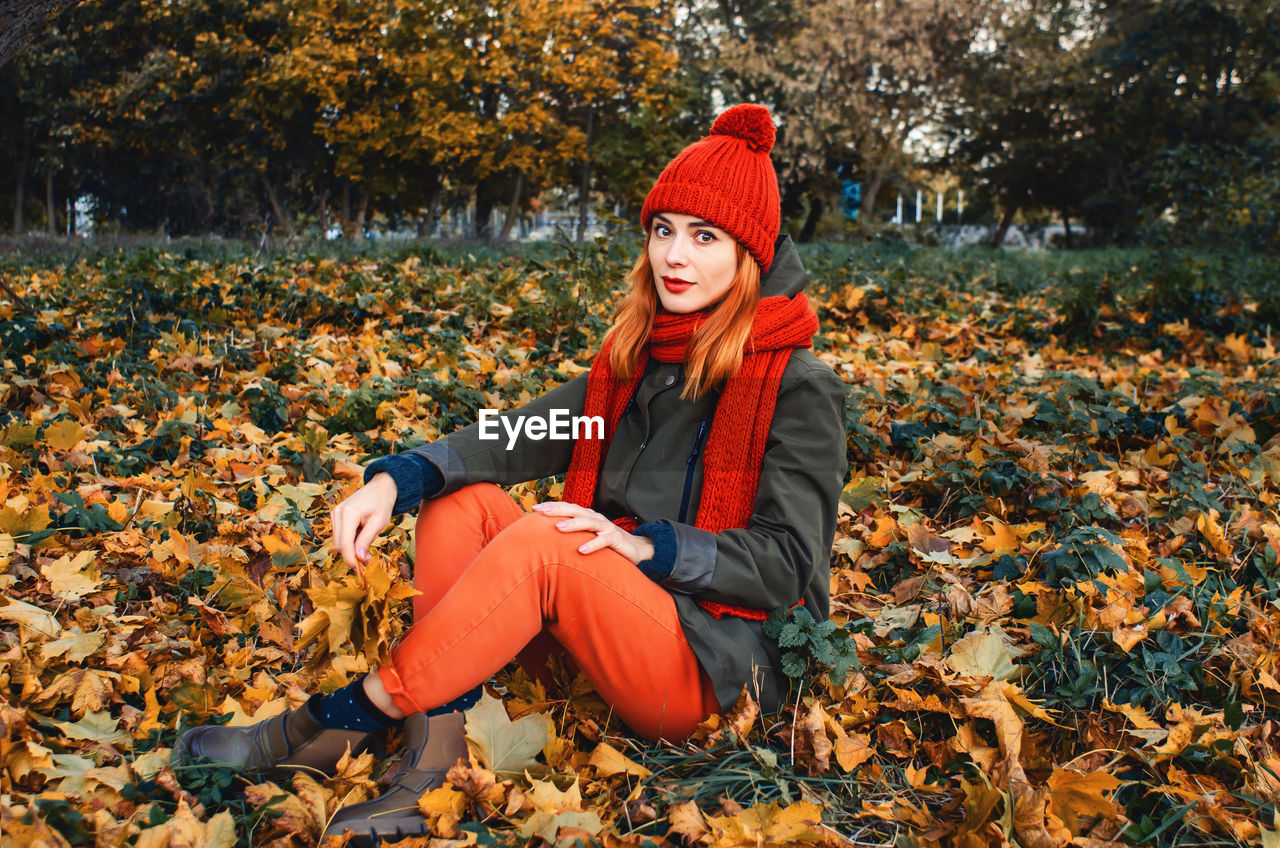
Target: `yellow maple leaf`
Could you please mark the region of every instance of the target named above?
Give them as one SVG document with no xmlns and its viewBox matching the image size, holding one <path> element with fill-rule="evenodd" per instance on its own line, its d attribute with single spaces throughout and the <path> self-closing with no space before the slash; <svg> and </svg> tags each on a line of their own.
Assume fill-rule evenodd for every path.
<svg viewBox="0 0 1280 848">
<path fill-rule="evenodd" d="M 967 721 L 958 727 L 953 743 L 956 750 L 968 754 L 970 758 L 987 772 L 991 771 L 994 767 L 999 754 L 998 749 L 989 747 L 981 737 L 973 721 Z"/>
<path fill-rule="evenodd" d="M 56 451 L 67 451 L 73 449 L 84 437 L 84 430 L 78 422 L 67 419 L 48 426 L 44 434 L 44 441 L 46 445 Z"/>
<path fill-rule="evenodd" d="M 551 716 L 544 713 L 525 715 L 513 722 L 508 715 L 501 701 L 485 693 L 477 704 L 466 712 L 465 728 L 468 747 L 480 762 L 499 777 L 519 777 L 527 770 L 537 768 L 536 757 L 555 735 Z"/>
<path fill-rule="evenodd" d="M 163 824 L 143 830 L 138 837 L 136 848 L 196 848 L 203 845 L 209 848 L 230 848 L 236 844 L 237 837 L 234 819 L 229 811 L 222 811 L 206 822 L 199 819 L 186 800 L 181 799 L 178 808 Z"/>
<path fill-rule="evenodd" d="M 80 722 L 52 722 L 68 739 L 82 739 L 107 744 L 126 742 L 129 738 L 129 734 L 118 729 L 118 721 L 110 717 L 109 711 L 104 710 L 99 712 L 88 712 Z"/>
<path fill-rule="evenodd" d="M 245 787 L 244 796 L 253 807 L 261 807 L 271 804 L 273 826 L 276 830 L 301 837 L 309 844 L 314 844 L 322 831 L 327 817 L 323 803 L 318 806 L 314 803 L 314 792 L 307 792 L 308 798 L 302 798 L 303 792 L 296 794 L 285 790 L 272 781 Z M 315 785 L 307 776 L 300 774 L 296 776 Z M 295 787 L 300 782 L 295 778 Z"/>
<path fill-rule="evenodd" d="M 1036 532 L 1043 531 L 1045 527 L 1044 522 L 1030 522 L 1013 525 L 1007 524 L 994 517 L 989 517 L 984 524 L 989 524 L 991 528 L 991 534 L 983 539 L 981 543 L 982 547 L 992 553 L 1018 553 L 1027 537 Z"/>
<path fill-rule="evenodd" d="M 1110 796 L 1123 783 L 1117 777 L 1101 772 L 1084 772 L 1073 769 L 1055 768 L 1048 781 L 1050 796 L 1050 809 L 1074 835 L 1080 835 L 1082 831 L 1081 819 L 1099 815 L 1115 821 L 1121 812 Z"/>
<path fill-rule="evenodd" d="M 642 778 L 650 777 L 652 772 L 629 758 L 606 741 L 601 741 L 591 754 L 589 764 L 596 769 L 598 774 L 603 777 L 619 774 L 627 774 Z"/>
<path fill-rule="evenodd" d="M 841 736 L 837 736 L 833 744 L 834 752 L 838 763 L 846 773 L 854 771 L 857 767 L 871 759 L 875 753 L 875 748 L 871 743 L 870 734 L 854 733 Z"/>
<path fill-rule="evenodd" d="M 1015 759 L 1020 755 L 1023 724 L 1000 683 L 993 680 L 983 687 L 976 697 L 961 698 L 960 701 L 969 716 L 991 720 L 995 724 L 997 737 L 1002 752 L 1007 756 Z"/>
<path fill-rule="evenodd" d="M 683 838 L 686 844 L 695 844 L 701 841 L 703 837 L 709 833 L 707 821 L 695 802 L 689 801 L 673 807 L 668 811 L 667 819 L 669 828 L 667 836 L 673 833 Z"/>
<path fill-rule="evenodd" d="M 1008 680 L 1018 675 L 1021 669 L 1015 660 L 1028 652 L 1019 648 L 1005 631 L 997 625 L 989 625 L 970 633 L 955 642 L 945 661 L 959 674 L 971 677 L 992 677 L 998 680 Z"/>
<path fill-rule="evenodd" d="M 549 780 L 532 780 L 531 789 L 524 795 L 534 808 L 533 814 L 522 823 L 519 829 L 521 836 L 528 839 L 537 834 L 550 843 L 557 845 L 571 841 L 559 837 L 560 827 L 585 831 L 593 836 L 604 829 L 604 823 L 597 812 L 584 809 L 578 782 L 576 777 L 571 788 L 561 791 Z"/>
<path fill-rule="evenodd" d="M 826 836 L 820 829 L 822 809 L 818 806 L 804 801 L 782 807 L 773 802 L 754 806 L 734 815 L 708 817 L 706 821 L 715 838 L 713 845 L 722 848 L 733 846 L 752 846 L 762 844 L 812 844 L 825 842 Z"/>
<path fill-rule="evenodd" d="M 65 654 L 67 662 L 79 663 L 97 651 L 104 641 L 104 635 L 101 631 L 84 632 L 77 626 L 73 626 L 59 639 L 46 643 L 40 647 L 41 659 L 46 663 Z"/>
<path fill-rule="evenodd" d="M 1137 729 L 1152 729 L 1161 727 L 1158 723 L 1152 719 L 1144 707 L 1136 706 L 1126 703 L 1114 704 L 1108 700 L 1104 700 L 1103 706 L 1106 710 L 1120 713 L 1130 720 Z"/>
<path fill-rule="evenodd" d="M 378 557 L 366 567 L 363 579 L 356 575 L 346 575 L 341 581 L 332 581 L 321 587 L 305 590 L 316 608 L 302 623 L 298 649 L 317 643 L 307 666 L 314 670 L 341 652 L 343 644 L 349 640 L 357 652 L 364 655 L 370 665 L 380 665 L 390 650 L 398 625 L 395 612 L 398 603 L 420 593 L 391 573 L 390 568 Z"/>
<path fill-rule="evenodd" d="M 92 566 L 95 560 L 96 554 L 93 550 L 80 551 L 74 558 L 66 554 L 57 560 L 42 567 L 41 572 L 50 582 L 51 592 L 57 597 L 64 600 L 76 600 L 98 589 L 99 582 L 96 570 Z"/>
<path fill-rule="evenodd" d="M 1226 541 L 1223 529 L 1219 521 L 1219 515 L 1217 511 L 1212 509 L 1197 516 L 1195 525 L 1197 529 L 1203 536 L 1213 551 L 1221 558 L 1230 560 L 1232 552 L 1230 546 Z"/>
<path fill-rule="evenodd" d="M 32 740 L 23 740 L 0 746 L 0 764 L 9 774 L 13 781 L 20 784 L 25 781 L 27 775 L 34 771 L 41 772 L 52 770 L 55 766 L 51 750 Z"/>
<path fill-rule="evenodd" d="M 917 767 L 909 763 L 905 768 L 904 775 L 907 781 L 907 785 L 914 789 L 926 792 L 943 792 L 948 791 L 945 781 L 941 784 L 928 782 L 928 766 Z"/>
<path fill-rule="evenodd" d="M 466 814 L 469 804 L 469 800 L 466 794 L 450 786 L 446 785 L 427 792 L 418 800 L 418 808 L 421 814 L 426 817 L 433 833 L 447 839 L 457 835 L 456 826 Z"/>
<path fill-rule="evenodd" d="M 1114 627 L 1110 635 L 1114 643 L 1126 653 L 1130 652 L 1134 646 L 1150 635 L 1150 629 L 1146 624 L 1139 623 L 1134 625 L 1125 627 Z"/>
</svg>

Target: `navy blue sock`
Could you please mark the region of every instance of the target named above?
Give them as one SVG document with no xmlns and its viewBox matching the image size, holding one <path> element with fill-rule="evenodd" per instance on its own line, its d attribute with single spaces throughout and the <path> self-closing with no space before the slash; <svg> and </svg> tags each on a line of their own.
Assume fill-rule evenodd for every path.
<svg viewBox="0 0 1280 848">
<path fill-rule="evenodd" d="M 378 708 L 369 698 L 363 688 L 363 678 L 327 695 L 315 696 L 310 703 L 311 712 L 324 727 L 370 732 L 404 724 L 403 720 L 391 717 Z"/>
<path fill-rule="evenodd" d="M 433 716 L 463 711 L 472 707 L 478 702 L 483 690 L 483 686 L 477 686 L 476 688 L 462 695 L 455 699 L 427 712 L 426 715 Z"/>
</svg>

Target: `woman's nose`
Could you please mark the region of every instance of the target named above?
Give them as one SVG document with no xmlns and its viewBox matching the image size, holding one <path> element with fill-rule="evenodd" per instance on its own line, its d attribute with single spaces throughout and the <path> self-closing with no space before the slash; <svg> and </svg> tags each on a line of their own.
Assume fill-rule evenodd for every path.
<svg viewBox="0 0 1280 848">
<path fill-rule="evenodd" d="M 684 245 L 683 240 L 678 234 L 671 239 L 669 244 L 666 256 L 667 263 L 670 265 L 681 265 L 685 264 L 687 257 L 686 245 Z"/>
</svg>

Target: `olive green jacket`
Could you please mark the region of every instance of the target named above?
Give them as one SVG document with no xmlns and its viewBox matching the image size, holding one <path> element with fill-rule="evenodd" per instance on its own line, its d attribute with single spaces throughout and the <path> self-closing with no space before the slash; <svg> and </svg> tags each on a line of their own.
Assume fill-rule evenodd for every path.
<svg viewBox="0 0 1280 848">
<path fill-rule="evenodd" d="M 684 377 L 681 363 L 650 363 L 609 447 L 598 482 L 594 508 L 612 519 L 628 514 L 640 522 L 668 522 L 675 530 L 678 546 L 674 569 L 661 583 L 673 595 L 685 636 L 711 679 L 723 709 L 731 706 L 746 684 L 765 710 L 775 710 L 787 690 L 776 643 L 763 635 L 760 623 L 729 616 L 716 620 L 694 602 L 694 598 L 768 611 L 800 601 L 817 620 L 829 618 L 829 560 L 839 499 L 847 466 L 843 385 L 833 371 L 806 349 L 794 351 L 783 375 L 761 470 L 753 515 L 747 527 L 711 533 L 694 526 L 700 500 L 705 439 L 715 411 L 716 395 L 693 402 L 680 399 Z M 531 439 L 522 433 L 508 451 L 508 431 L 492 419 L 487 427 L 500 438 L 482 439 L 479 422 L 414 450 L 436 465 L 446 481 L 442 495 L 479 481 L 508 485 L 567 472 L 574 444 L 572 440 Z M 539 416 L 581 416 L 584 408 L 587 372 L 519 408 L 502 413 L 502 417 Z M 762 296 L 790 296 L 802 290 L 807 278 L 790 238 L 780 238 L 772 266 L 762 280 Z"/>
</svg>

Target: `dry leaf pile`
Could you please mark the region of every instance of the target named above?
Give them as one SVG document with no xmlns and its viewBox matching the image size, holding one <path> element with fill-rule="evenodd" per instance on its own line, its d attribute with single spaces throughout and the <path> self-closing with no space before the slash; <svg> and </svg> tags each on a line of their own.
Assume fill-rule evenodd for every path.
<svg viewBox="0 0 1280 848">
<path fill-rule="evenodd" d="M 748 696 L 681 746 L 646 746 L 628 737 L 584 681 L 564 675 L 549 689 L 510 668 L 466 720 L 472 756 L 420 802 L 441 846 L 481 842 L 717 845 L 814 844 L 1006 845 L 1275 844 L 1280 765 L 1274 699 L 1280 704 L 1280 391 L 1265 307 L 1243 296 L 1183 315 L 1149 291 L 1101 297 L 1082 323 L 1079 296 L 996 285 L 989 278 L 822 265 L 810 292 L 823 322 L 816 352 L 846 380 L 851 468 L 832 559 L 833 629 L 793 622 L 782 638 L 798 685 L 781 715 L 761 716 Z M 226 771 L 174 773 L 167 753 L 181 727 L 210 720 L 249 724 L 373 668 L 410 621 L 411 515 L 382 534 L 365 578 L 350 574 L 328 544 L 328 508 L 356 489 L 364 460 L 438 437 L 488 407 L 517 405 L 583 369 L 607 317 L 608 287 L 624 273 L 617 257 L 581 254 L 542 264 L 468 259 L 205 261 L 146 251 L 61 267 L 21 267 L 8 281 L 21 300 L 0 300 L 0 586 L 0 817 L 6 845 L 313 845 L 334 809 L 376 794 L 389 766 L 367 755 L 344 761 L 336 778 L 252 784 Z M 513 490 L 526 506 L 558 491 L 551 480 Z"/>
</svg>

